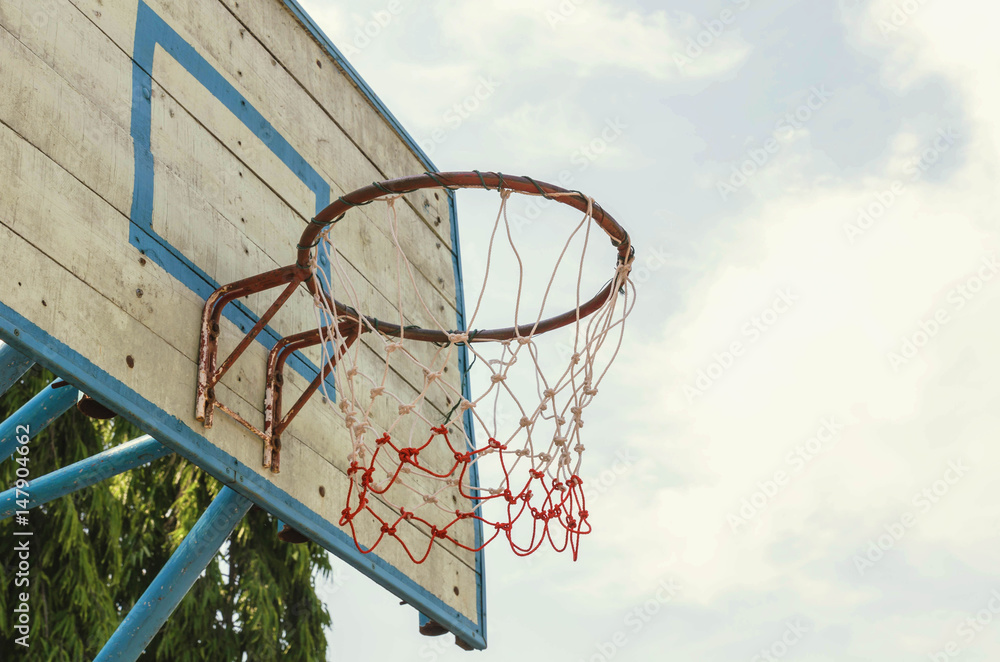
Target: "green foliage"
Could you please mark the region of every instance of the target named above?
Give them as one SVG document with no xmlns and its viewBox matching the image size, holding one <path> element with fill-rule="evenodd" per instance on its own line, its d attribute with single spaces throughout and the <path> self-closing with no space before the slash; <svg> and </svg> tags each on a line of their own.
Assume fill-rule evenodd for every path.
<svg viewBox="0 0 1000 662">
<path fill-rule="evenodd" d="M 178 456 L 172 455 L 30 511 L 31 549 L 30 588 L 15 588 L 16 557 L 13 519 L 0 522 L 0 601 L 0 646 L 19 660 L 74 661 L 93 659 L 220 489 L 220 483 Z M 276 539 L 276 522 L 266 513 L 253 507 L 139 660 L 146 662 L 243 661 L 312 661 L 325 659 L 326 643 L 324 629 L 331 621 L 328 613 L 315 594 L 314 575 L 330 573 L 328 554 L 315 544 L 291 545 Z M 33 478 L 81 460 L 143 433 L 119 417 L 110 422 L 93 421 L 73 409 L 40 433 L 30 444 L 29 467 Z M 5 419 L 53 379 L 36 367 L 0 400 L 0 419 Z M 12 613 L 18 592 L 29 590 L 32 619 L 29 650 L 15 646 Z M 0 463 L 0 489 L 13 485 L 17 465 L 10 460 Z"/>
</svg>

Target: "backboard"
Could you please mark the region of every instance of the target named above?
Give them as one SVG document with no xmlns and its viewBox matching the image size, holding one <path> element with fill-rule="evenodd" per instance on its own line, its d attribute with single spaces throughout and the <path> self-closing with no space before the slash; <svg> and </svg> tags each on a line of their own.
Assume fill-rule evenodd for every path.
<svg viewBox="0 0 1000 662">
<path fill-rule="evenodd" d="M 369 183 L 434 170 L 434 166 L 295 0 L 8 0 L 0 4 L 0 189 L 0 241 L 7 264 L 0 274 L 0 338 L 125 417 L 164 444 L 348 562 L 472 646 L 486 647 L 483 553 L 441 546 L 422 565 L 413 564 L 398 545 L 384 545 L 365 555 L 337 524 L 348 488 L 343 432 L 328 407 L 308 406 L 284 433 L 280 474 L 261 467 L 261 440 L 224 415 L 208 429 L 194 417 L 201 309 L 218 286 L 293 262 L 298 238 L 309 219 L 336 198 Z M 428 190 L 409 193 L 397 207 L 401 237 L 414 263 L 418 288 L 427 305 L 465 329 L 455 203 L 450 192 Z M 400 300 L 386 261 L 395 253 L 378 209 L 358 209 L 358 219 L 337 229 L 337 249 L 372 308 L 389 317 L 410 302 Z M 314 326 L 312 299 L 301 289 L 218 386 L 231 406 L 251 422 L 263 418 L 264 367 L 268 350 L 280 338 Z M 219 345 L 232 347 L 268 305 L 267 297 L 251 296 L 226 309 Z M 288 361 L 287 388 L 300 390 L 317 375 L 318 354 L 305 351 Z M 473 519 L 455 533 L 476 548 L 483 534 Z M 464 347 L 446 378 L 463 391 Z M 431 541 L 429 532 L 414 524 L 405 536 Z M 392 375 L 404 389 L 407 375 Z"/>
</svg>

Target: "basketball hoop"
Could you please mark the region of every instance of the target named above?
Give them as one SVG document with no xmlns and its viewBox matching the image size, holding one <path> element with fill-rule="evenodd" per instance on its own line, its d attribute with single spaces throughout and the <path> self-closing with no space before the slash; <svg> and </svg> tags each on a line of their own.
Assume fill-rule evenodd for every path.
<svg viewBox="0 0 1000 662">
<path fill-rule="evenodd" d="M 230 415 L 264 440 L 264 466 L 279 471 L 282 432 L 318 389 L 350 434 L 351 448 L 345 464 L 350 485 L 339 525 L 350 528 L 358 550 L 368 554 L 387 538 L 396 538 L 416 564 L 426 560 L 436 540 L 475 552 L 502 534 L 516 554 L 527 556 L 547 541 L 558 552 L 570 547 L 576 559 L 580 536 L 591 532 L 581 478 L 583 410 L 590 404 L 621 345 L 625 321 L 635 301 L 629 274 L 634 254 L 627 232 L 591 197 L 529 178 L 474 171 L 423 175 L 375 183 L 341 197 L 312 219 L 299 240 L 296 264 L 221 287 L 207 300 L 203 318 L 196 416 L 210 427 L 214 407 Z M 416 273 L 400 242 L 395 203 L 402 195 L 430 188 L 495 190 L 501 197 L 500 208 L 494 224 L 483 285 L 464 330 L 439 321 L 421 295 Z M 507 216 L 507 202 L 512 194 L 541 197 L 577 210 L 583 215 L 557 257 L 536 317 L 520 322 L 523 269 L 519 273 L 513 326 L 481 330 L 473 327 L 483 304 L 496 237 L 502 227 L 520 266 L 520 259 Z M 368 315 L 335 245 L 336 226 L 353 208 L 383 200 L 393 246 L 399 297 L 397 319 L 387 320 Z M 280 339 L 268 357 L 264 428 L 258 429 L 218 400 L 214 387 L 301 283 L 313 295 L 317 328 Z M 217 366 L 219 322 L 223 308 L 236 298 L 282 285 L 284 290 L 221 366 Z M 582 296 L 583 258 L 590 246 L 593 225 L 605 232 L 617 254 L 608 283 L 587 300 Z M 285 413 L 281 400 L 285 362 L 295 351 L 318 346 L 322 356 L 320 373 Z M 558 315 L 543 316 L 560 266 L 576 262 L 566 252 L 574 240 L 584 244 L 576 273 L 575 301 Z M 462 346 L 484 368 L 485 390 L 475 398 L 444 376 Z M 569 355 L 553 379 L 545 374 L 538 338 L 562 328 L 572 340 Z M 470 483 L 471 468 L 490 456 L 502 477 L 493 488 Z M 478 545 L 459 539 L 452 527 L 471 518 L 492 529 Z M 425 548 L 413 549 L 397 533 L 402 522 L 414 524 L 430 534 Z M 417 301 L 420 316 L 433 324 L 407 324 L 403 301 Z M 501 431 L 500 401 L 510 404 L 519 416 Z M 515 390 L 510 384 L 523 376 L 514 370 L 526 370 L 537 392 Z M 393 376 L 414 375 L 404 388 L 394 388 Z M 493 502 L 501 506 L 500 516 L 487 516 L 484 507 Z M 472 430 L 488 438 L 484 445 L 472 446 Z M 327 392 L 332 372 L 337 398 Z M 442 401 L 454 405 L 445 414 Z M 386 518 L 384 505 L 395 515 Z"/>
</svg>

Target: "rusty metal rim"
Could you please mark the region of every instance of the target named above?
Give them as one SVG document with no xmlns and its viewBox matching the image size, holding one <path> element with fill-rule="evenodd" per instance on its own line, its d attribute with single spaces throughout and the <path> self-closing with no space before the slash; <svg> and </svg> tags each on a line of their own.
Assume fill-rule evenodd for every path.
<svg viewBox="0 0 1000 662">
<path fill-rule="evenodd" d="M 609 237 L 618 251 L 618 264 L 630 262 L 634 254 L 628 234 L 608 212 L 579 191 L 573 191 L 528 177 L 505 175 L 494 172 L 461 172 L 431 173 L 374 183 L 345 195 L 325 208 L 311 220 L 299 239 L 297 267 L 309 269 L 313 249 L 318 245 L 320 234 L 329 226 L 341 220 L 350 209 L 367 204 L 388 196 L 409 193 L 428 188 L 507 190 L 529 195 L 538 195 L 584 212 L 590 209 L 593 219 Z M 613 280 L 587 302 L 567 312 L 538 322 L 497 329 L 468 331 L 469 342 L 502 341 L 543 333 L 565 326 L 598 310 L 614 292 L 617 281 Z M 386 335 L 413 340 L 446 344 L 451 343 L 448 332 L 436 329 L 405 327 L 364 316 L 375 330 Z M 361 317 L 357 311 L 334 300 L 322 291 L 315 278 L 304 281 L 311 294 L 325 296 L 334 311 Z"/>
</svg>

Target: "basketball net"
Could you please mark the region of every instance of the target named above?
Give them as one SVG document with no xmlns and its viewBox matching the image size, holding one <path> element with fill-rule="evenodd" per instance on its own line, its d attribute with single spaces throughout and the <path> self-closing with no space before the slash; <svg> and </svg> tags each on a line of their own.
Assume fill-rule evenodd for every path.
<svg viewBox="0 0 1000 662">
<path fill-rule="evenodd" d="M 632 259 L 618 261 L 608 299 L 592 315 L 580 315 L 584 256 L 592 241 L 594 201 L 588 197 L 587 209 L 557 256 L 537 314 L 529 316 L 527 334 L 521 297 L 525 270 L 506 211 L 512 190 L 501 188 L 499 209 L 492 229 L 483 282 L 465 330 L 455 330 L 422 296 L 417 272 L 401 246 L 396 194 L 383 197 L 395 256 L 396 300 L 393 322 L 404 329 L 403 338 L 384 334 L 350 279 L 350 267 L 336 249 L 332 224 L 323 232 L 318 252 L 329 256 L 329 269 L 320 268 L 314 256 L 311 270 L 329 297 L 357 311 L 358 317 L 334 310 L 325 296 L 315 296 L 317 326 L 323 337 L 323 362 L 335 361 L 335 395 L 322 386 L 326 400 L 348 431 L 351 445 L 347 459 L 349 488 L 339 525 L 349 527 L 358 550 L 368 554 L 389 538 L 396 538 L 415 563 L 426 561 L 436 540 L 475 552 L 502 535 L 517 555 L 529 555 L 547 542 L 558 552 L 569 548 L 576 559 L 580 537 L 591 531 L 580 472 L 585 448 L 582 437 L 584 415 L 621 346 L 625 321 L 634 303 L 634 287 L 629 278 Z M 475 321 L 485 306 L 495 246 L 505 238 L 517 261 L 519 275 L 513 325 L 522 325 L 515 337 L 504 340 L 476 338 Z M 537 330 L 561 265 L 575 270 L 576 316 L 559 335 L 565 366 Z M 482 392 L 466 398 L 455 373 L 461 346 L 467 347 L 471 366 L 481 372 Z M 448 344 L 407 341 L 405 332 L 412 307 L 417 306 L 421 325 L 447 332 Z M 399 533 L 408 522 L 428 534 L 426 543 L 405 541 Z M 474 476 L 485 463 L 492 463 L 491 473 L 500 477 L 490 485 L 474 485 Z M 330 352 L 345 345 L 341 329 L 359 328 L 357 341 L 333 357 Z M 469 537 L 472 527 L 457 525 L 467 518 L 480 521 L 485 532 L 479 541 Z M 583 254 L 569 253 L 574 240 L 583 244 Z M 486 442 L 474 447 L 466 430 Z M 553 198 L 578 193 L 548 194 Z M 409 386 L 399 387 L 401 375 Z"/>
</svg>

